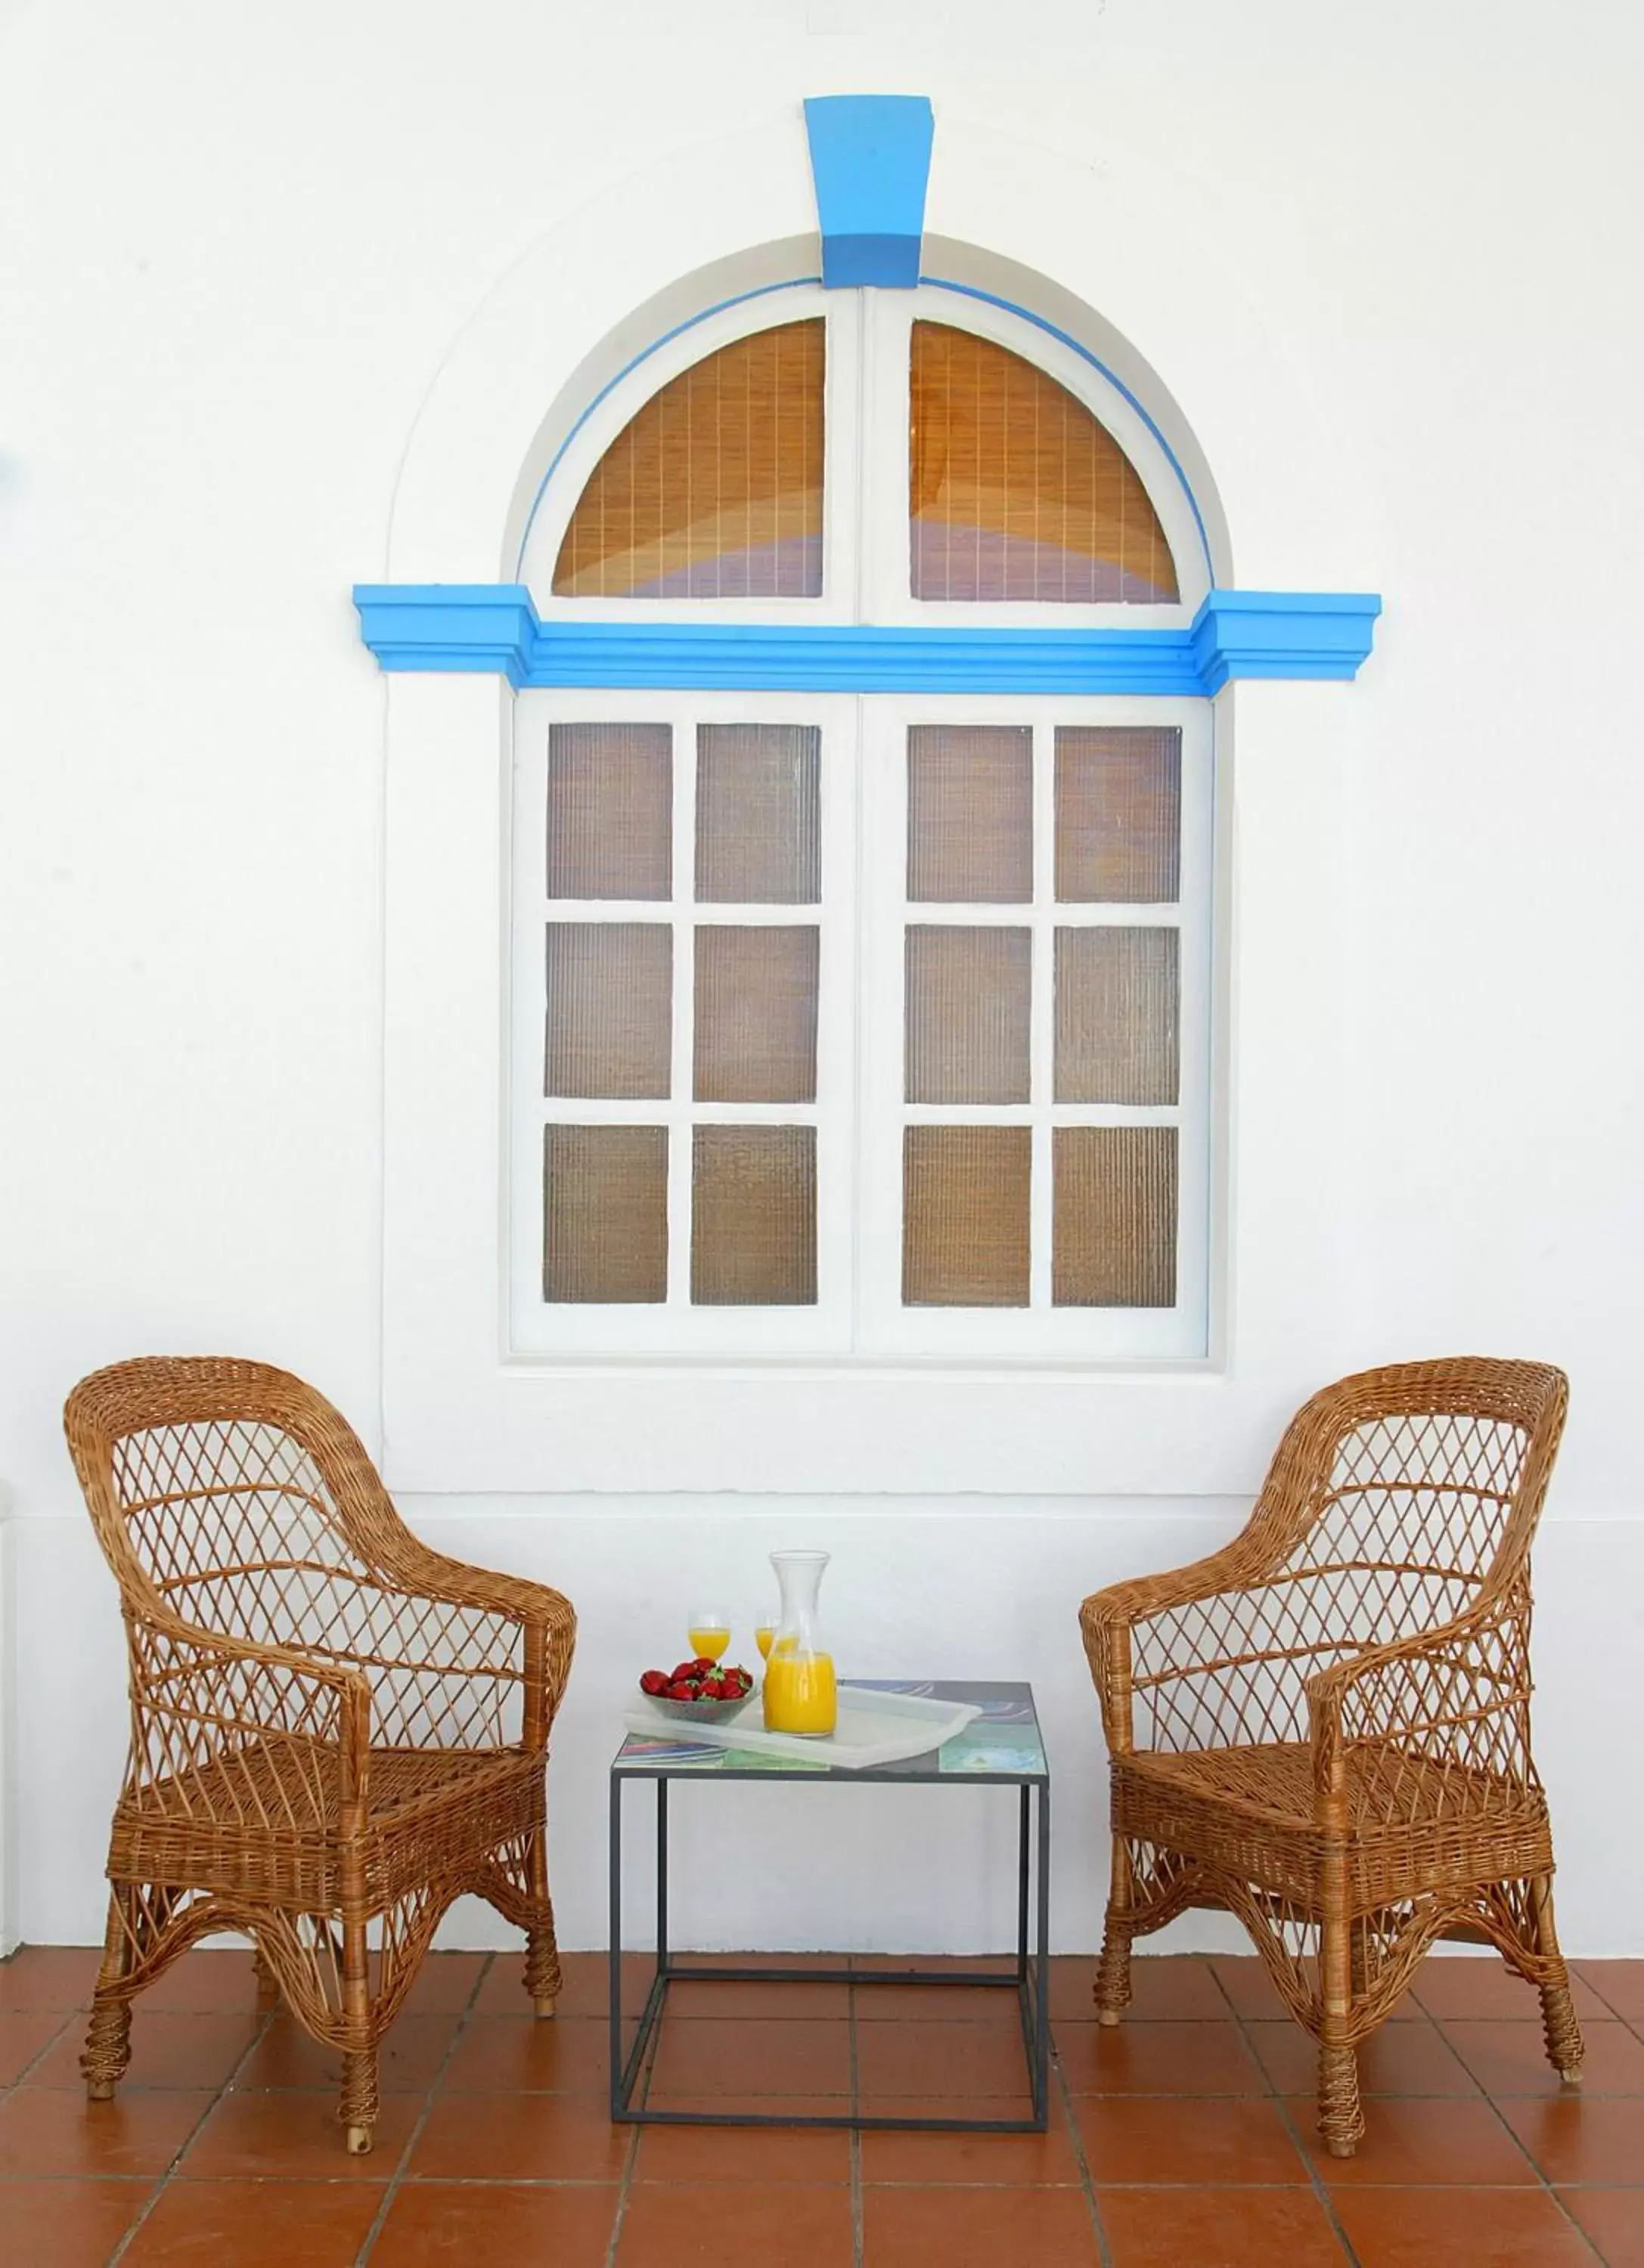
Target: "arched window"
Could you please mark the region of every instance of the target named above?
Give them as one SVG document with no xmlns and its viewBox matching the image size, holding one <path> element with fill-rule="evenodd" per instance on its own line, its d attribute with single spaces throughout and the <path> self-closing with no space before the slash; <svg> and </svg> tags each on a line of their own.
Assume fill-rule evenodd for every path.
<svg viewBox="0 0 1644 2268">
<path fill-rule="evenodd" d="M 1212 756 L 1205 700 L 992 690 L 989 640 L 1036 625 L 1184 627 L 1208 583 L 1189 497 L 1142 411 L 1069 342 L 977 296 L 925 285 L 896 293 L 791 289 L 723 311 L 673 336 L 593 406 L 563 448 L 533 519 L 521 570 L 549 628 L 587 631 L 586 683 L 521 691 L 515 713 L 512 1344 L 522 1352 L 968 1361 L 1132 1359 L 1203 1354 L 1206 1335 Z M 737 639 L 748 688 L 760 684 L 759 643 L 784 622 L 815 625 L 812 661 L 772 663 L 767 689 L 694 690 L 698 637 Z M 938 680 L 923 659 L 897 677 L 897 630 L 947 625 Z M 601 641 L 628 637 L 619 681 L 599 682 Z"/>
</svg>

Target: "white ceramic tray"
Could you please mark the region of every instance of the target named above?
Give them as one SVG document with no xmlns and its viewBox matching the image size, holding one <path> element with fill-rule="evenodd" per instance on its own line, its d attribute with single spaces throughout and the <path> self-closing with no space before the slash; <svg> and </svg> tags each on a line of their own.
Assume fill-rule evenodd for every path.
<svg viewBox="0 0 1644 2268">
<path fill-rule="evenodd" d="M 645 1705 L 629 1710 L 623 1721 L 629 1730 L 647 1737 L 671 1740 L 681 1744 L 716 1746 L 846 1770 L 869 1769 L 920 1755 L 938 1748 L 983 1713 L 977 1705 L 926 1697 L 868 1690 L 843 1684 L 839 1687 L 837 1732 L 823 1739 L 764 1731 L 756 1694 L 738 1717 L 711 1722 L 678 1720 Z"/>
</svg>

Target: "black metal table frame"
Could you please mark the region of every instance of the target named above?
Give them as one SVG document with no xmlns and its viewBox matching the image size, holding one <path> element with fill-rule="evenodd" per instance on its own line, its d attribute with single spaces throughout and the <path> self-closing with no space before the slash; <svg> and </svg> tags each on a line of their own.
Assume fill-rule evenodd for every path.
<svg viewBox="0 0 1644 2268">
<path fill-rule="evenodd" d="M 611 2118 L 619 2123 L 997 2132 L 1045 2132 L 1048 2117 L 1050 1802 L 1049 1776 L 977 1772 L 941 1780 L 874 1771 L 783 1781 L 767 1771 L 630 1769 L 611 1772 L 609 1841 L 609 2002 Z M 985 1987 L 1015 1990 L 1032 2091 L 1033 2117 L 1017 2119 L 903 2117 L 860 2113 L 795 2115 L 661 2110 L 634 2102 L 634 2093 L 650 2045 L 662 2018 L 668 1989 L 675 1982 L 802 1984 L 874 1982 L 874 1976 L 837 1968 L 785 1968 L 679 1962 L 671 1953 L 668 1936 L 668 1785 L 675 1778 L 809 1786 L 885 1785 L 1013 1786 L 1020 1789 L 1017 1959 L 1012 1970 L 896 1970 L 881 1980 L 899 1985 Z M 630 2051 L 623 2055 L 622 1796 L 624 1782 L 646 1778 L 657 1783 L 656 1949 L 653 1972 Z M 1036 1788 L 1038 1797 L 1036 1836 L 1029 1801 Z M 1029 1908 L 1034 1917 L 1033 1946 L 1029 1944 Z"/>
</svg>

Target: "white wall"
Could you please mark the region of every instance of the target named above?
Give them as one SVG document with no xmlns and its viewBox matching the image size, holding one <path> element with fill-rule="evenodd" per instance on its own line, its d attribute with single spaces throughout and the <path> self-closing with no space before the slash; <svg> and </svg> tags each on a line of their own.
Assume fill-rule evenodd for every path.
<svg viewBox="0 0 1644 2268">
<path fill-rule="evenodd" d="M 0 918 L 5 922 L 0 1207 L 0 1446 L 18 1607 L 14 1929 L 37 1940 L 99 1934 L 100 1846 L 124 1736 L 117 1616 L 63 1455 L 55 1412 L 77 1375 L 133 1351 L 254 1351 L 302 1370 L 381 1441 L 383 1345 L 385 688 L 357 639 L 348 587 L 382 572 L 494 576 L 527 443 L 461 437 L 461 401 L 503 384 L 527 437 L 616 320 L 678 274 L 743 248 L 712 233 L 730 149 L 773 167 L 740 193 L 750 243 L 806 226 L 799 99 L 841 89 L 928 92 L 938 106 L 932 228 L 1048 274 L 1119 329 L 1168 387 L 1215 474 L 1242 584 L 1382 590 L 1389 613 L 1355 687 L 1242 688 L 1237 711 L 1231 1364 L 1193 1420 L 1190 1455 L 1152 1454 L 1146 1388 L 1073 1388 L 1054 1470 L 999 1458 L 967 1495 L 910 1424 L 895 1470 L 826 1498 L 552 1491 L 550 1437 L 534 1493 L 464 1457 L 402 1501 L 444 1547 L 554 1579 L 577 1599 L 584 1636 L 554 1755 L 555 1881 L 569 1944 L 601 1940 L 604 1762 L 627 1669 L 672 1643 L 674 1614 L 701 1574 L 753 1593 L 764 1551 L 802 1533 L 837 1550 L 829 1605 L 852 1667 L 1033 1675 L 1050 1725 L 1058 1789 L 1058 1936 L 1091 1943 L 1102 1892 L 1098 1742 L 1073 1613 L 1084 1589 L 1190 1554 L 1234 1525 L 1284 1411 L 1315 1383 L 1360 1361 L 1463 1350 L 1540 1355 L 1570 1369 L 1575 1404 L 1539 1557 L 1540 1750 L 1561 1844 L 1564 1929 L 1576 1951 L 1642 1952 L 1640 1808 L 1613 1804 L 1618 1725 L 1639 1723 L 1644 1558 L 1633 1423 L 1641 1246 L 1637 847 L 1644 811 L 1633 608 L 1640 582 L 1640 275 L 1621 250 L 1643 186 L 1633 112 L 1644 20 L 1625 5 L 1397 0 L 1369 16 L 1299 0 L 1022 0 L 1004 32 L 992 0 L 705 0 L 547 9 L 520 0 L 292 2 L 284 9 L 0 5 L 0 292 L 9 378 L 0 391 Z M 998 1851 L 950 1800 L 873 1823 L 834 1905 L 797 1881 L 785 1911 L 797 1936 L 975 1943 Z M 496 789 L 496 696 L 428 682 L 424 719 L 452 716 L 478 813 Z M 534 287 L 602 232 L 628 248 L 596 292 Z M 769 1937 L 771 1904 L 728 1895 L 699 1933 Z M 772 1880 L 771 1814 L 743 1803 L 734 1845 Z M 940 1907 L 906 1904 L 925 1850 L 939 1855 Z"/>
</svg>

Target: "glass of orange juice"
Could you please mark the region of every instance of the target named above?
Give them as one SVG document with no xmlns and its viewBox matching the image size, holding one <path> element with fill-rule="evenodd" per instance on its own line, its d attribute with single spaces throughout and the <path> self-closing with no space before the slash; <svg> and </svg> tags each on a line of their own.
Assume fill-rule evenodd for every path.
<svg viewBox="0 0 1644 2268">
<path fill-rule="evenodd" d="M 698 1607 L 691 1609 L 688 1620 L 688 1638 L 693 1658 L 709 1657 L 717 1662 L 728 1648 L 731 1636 L 730 1616 L 716 1607 Z"/>
<path fill-rule="evenodd" d="M 778 1616 L 773 1611 L 768 1610 L 756 1624 L 755 1631 L 756 1640 L 762 1659 L 768 1661 L 778 1626 Z"/>
</svg>

